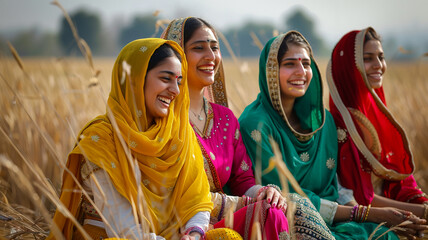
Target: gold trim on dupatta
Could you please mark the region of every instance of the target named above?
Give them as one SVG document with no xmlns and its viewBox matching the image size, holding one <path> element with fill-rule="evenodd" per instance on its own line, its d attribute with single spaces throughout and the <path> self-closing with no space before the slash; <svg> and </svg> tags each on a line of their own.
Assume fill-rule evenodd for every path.
<svg viewBox="0 0 428 240">
<path fill-rule="evenodd" d="M 307 141 L 312 138 L 315 133 L 322 128 L 325 122 L 325 116 L 324 103 L 323 106 L 323 121 L 319 128 L 309 133 L 301 133 L 294 129 L 289 122 L 282 105 L 281 98 L 281 93 L 279 79 L 279 64 L 277 58 L 279 49 L 284 39 L 288 34 L 295 33 L 302 37 L 309 47 L 311 49 L 310 54 L 311 60 L 313 60 L 312 50 L 308 42 L 303 35 L 296 31 L 290 31 L 277 37 L 272 43 L 270 48 L 266 65 L 266 79 L 268 87 L 269 94 L 273 107 L 280 115 L 287 124 L 297 139 L 302 142 Z M 318 70 L 318 66 L 315 61 L 314 63 Z M 321 90 L 323 93 L 322 82 L 321 84 Z"/>
</svg>

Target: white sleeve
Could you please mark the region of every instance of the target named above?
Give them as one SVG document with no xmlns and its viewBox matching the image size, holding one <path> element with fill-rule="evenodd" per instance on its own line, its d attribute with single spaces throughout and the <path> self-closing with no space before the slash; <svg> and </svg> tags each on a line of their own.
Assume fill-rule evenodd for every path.
<svg viewBox="0 0 428 240">
<path fill-rule="evenodd" d="M 210 219 L 210 212 L 206 211 L 202 211 L 204 212 L 199 212 L 197 213 L 186 223 L 184 231 L 181 232 L 184 232 L 191 227 L 198 227 L 207 232 Z"/>
<path fill-rule="evenodd" d="M 324 199 L 321 198 L 320 207 L 319 212 L 321 216 L 324 220 L 325 222 L 331 225 L 333 223 L 334 217 L 336 213 L 338 205 L 338 203 L 334 202 Z"/>
<path fill-rule="evenodd" d="M 119 236 L 120 238 L 135 239 L 142 239 L 145 234 L 143 234 L 141 226 L 135 219 L 133 213 L 131 205 L 126 198 L 121 195 L 114 187 L 110 178 L 104 170 L 100 170 L 93 173 L 99 185 L 97 185 L 91 177 L 91 186 L 94 197 L 95 204 L 100 210 L 104 216 L 106 221 L 111 225 L 111 228 L 106 225 L 105 227 L 108 237 L 114 237 Z M 149 239 L 164 239 L 161 237 L 157 236 L 153 233 L 149 233 Z"/>
<path fill-rule="evenodd" d="M 344 205 L 352 201 L 356 201 L 353 195 L 353 190 L 345 188 L 346 187 L 341 186 L 339 179 L 337 182 L 338 184 L 338 194 L 339 196 L 337 200 L 336 200 L 340 205 Z"/>
</svg>

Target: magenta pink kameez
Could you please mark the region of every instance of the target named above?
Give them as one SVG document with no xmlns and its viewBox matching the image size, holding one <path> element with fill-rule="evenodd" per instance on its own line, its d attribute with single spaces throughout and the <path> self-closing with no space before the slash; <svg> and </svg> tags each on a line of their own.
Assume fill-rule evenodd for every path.
<svg viewBox="0 0 428 240">
<path fill-rule="evenodd" d="M 199 129 L 192 124 L 196 134 L 203 153 L 205 170 L 209 179 L 214 205 L 214 209 L 211 214 L 211 222 L 215 228 L 221 227 L 225 227 L 224 215 L 229 211 L 234 211 L 234 224 L 233 229 L 239 233 L 244 239 L 250 239 L 252 226 L 254 218 L 257 217 L 260 223 L 264 239 L 289 239 L 288 230 L 288 223 L 283 211 L 277 208 L 273 208 L 265 201 L 253 203 L 244 195 L 251 187 L 255 186 L 255 180 L 252 168 L 252 164 L 242 140 L 240 134 L 238 121 L 231 110 L 229 108 L 209 102 L 204 98 L 204 107 L 207 119 L 204 129 Z M 225 195 L 223 190 L 226 186 L 229 189 L 232 196 Z M 260 211 L 255 210 L 260 207 Z"/>
</svg>

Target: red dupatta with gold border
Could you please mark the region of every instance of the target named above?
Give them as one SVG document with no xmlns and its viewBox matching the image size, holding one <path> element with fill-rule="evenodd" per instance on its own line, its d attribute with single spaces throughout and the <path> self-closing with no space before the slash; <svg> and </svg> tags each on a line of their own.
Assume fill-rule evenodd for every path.
<svg viewBox="0 0 428 240">
<path fill-rule="evenodd" d="M 365 72 L 363 56 L 364 39 L 366 34 L 372 28 L 368 28 L 361 31 L 352 31 L 345 35 L 338 43 L 334 49 L 327 70 L 327 80 L 330 90 L 330 110 L 335 120 L 337 126 L 339 146 L 339 166 L 338 173 L 342 185 L 353 190 L 356 198 L 359 203 L 367 204 L 371 202 L 374 192 L 371 180 L 371 172 L 384 180 L 383 192 L 385 196 L 390 197 L 395 183 L 405 182 L 413 179 L 413 182 L 409 188 L 414 188 L 409 192 L 414 192 L 416 184 L 411 174 L 414 170 L 413 158 L 405 132 L 392 115 L 387 108 L 383 88 L 373 89 L 370 85 Z M 408 193 L 396 200 L 407 201 L 413 194 Z"/>
</svg>

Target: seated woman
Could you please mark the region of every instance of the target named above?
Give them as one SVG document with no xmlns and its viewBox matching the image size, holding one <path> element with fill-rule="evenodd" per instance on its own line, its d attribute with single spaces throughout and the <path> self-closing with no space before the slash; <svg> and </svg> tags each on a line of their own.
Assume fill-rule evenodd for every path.
<svg viewBox="0 0 428 240">
<path fill-rule="evenodd" d="M 259 66 L 259 85 L 261 91 L 256 100 L 245 109 L 239 120 L 243 139 L 253 163 L 261 160 L 262 170 L 268 168 L 270 159 L 274 156 L 273 150 L 269 140 L 273 139 L 279 146 L 282 156 L 280 156 L 303 190 L 318 210 L 331 229 L 336 239 L 367 239 L 380 222 L 386 221 L 394 225 L 402 221 L 400 210 L 373 208 L 363 206 L 359 207 L 340 205 L 336 202 L 339 198 L 336 174 L 337 152 L 337 139 L 336 128 L 332 117 L 329 112 L 325 110 L 322 99 L 322 83 L 319 71 L 313 57 L 311 47 L 301 34 L 294 30 L 271 39 L 266 45 L 261 54 Z M 263 184 L 279 184 L 278 170 L 274 169 L 261 177 Z M 399 239 L 393 232 L 389 232 L 381 239 Z M 353 198 L 341 196 L 340 203 L 344 204 L 352 202 Z M 375 234 L 374 240 L 388 229 L 381 227 Z M 413 216 L 412 220 L 417 221 Z"/>
<path fill-rule="evenodd" d="M 187 80 L 187 63 L 182 50 L 176 42 L 159 39 L 140 39 L 130 43 L 123 48 L 116 61 L 113 69 L 111 90 L 107 103 L 106 114 L 97 117 L 88 123 L 79 134 L 78 143 L 68 157 L 67 168 L 64 172 L 61 198 L 64 208 L 58 208 L 54 218 L 54 222 L 66 239 L 78 239 L 116 237 L 132 239 L 142 239 L 147 236 L 151 239 L 197 239 L 202 237 L 209 223 L 209 214 L 212 208 L 207 178 L 203 171 L 202 155 L 188 118 L 189 102 Z M 60 239 L 53 231 L 48 239 Z M 75 218 L 68 217 L 66 210 Z M 83 228 L 77 224 L 75 220 L 82 224 Z"/>
<path fill-rule="evenodd" d="M 330 109 L 337 126 L 339 146 L 339 153 L 338 176 L 343 186 L 353 190 L 355 197 L 359 204 L 377 206 L 385 206 L 394 207 L 408 211 L 423 219 L 428 219 L 428 198 L 418 187 L 413 176 L 414 166 L 412 155 L 406 135 L 404 131 L 397 122 L 387 108 L 382 84 L 386 66 L 383 49 L 380 38 L 373 28 L 369 28 L 359 31 L 352 31 L 343 36 L 334 49 L 328 70 L 327 79 L 331 90 Z"/>
<path fill-rule="evenodd" d="M 179 43 L 184 49 L 188 63 L 188 72 L 190 103 L 190 122 L 195 132 L 204 157 L 204 167 L 209 180 L 214 208 L 211 214 L 211 223 L 216 228 L 225 226 L 225 216 L 230 211 L 234 212 L 234 220 L 233 229 L 239 233 L 244 239 L 251 239 L 253 221 L 247 221 L 258 217 L 263 233 L 263 239 L 284 239 L 288 234 L 288 227 L 287 220 L 284 214 L 286 207 L 286 201 L 275 187 L 264 187 L 255 184 L 251 161 L 248 156 L 240 135 L 238 121 L 231 110 L 227 106 L 222 60 L 217 37 L 214 29 L 205 21 L 199 18 L 190 17 L 185 19 L 177 19 L 171 22 L 163 35 L 167 39 L 173 40 Z M 263 199 L 267 201 L 257 202 L 261 208 L 261 213 L 255 213 L 256 202 Z M 230 195 L 224 194 L 227 187 L 230 191 Z M 203 97 L 205 92 L 207 98 Z"/>
</svg>

